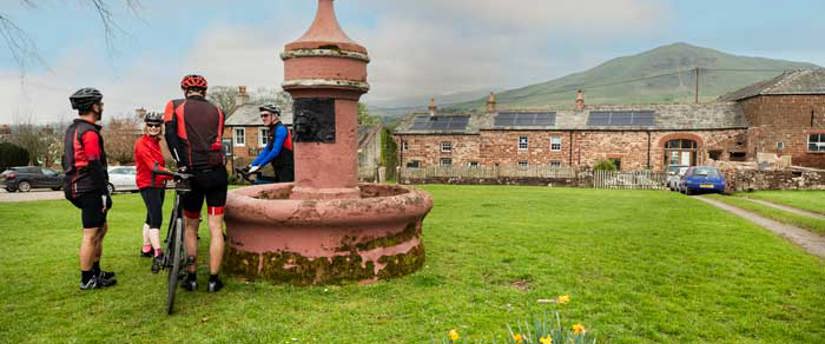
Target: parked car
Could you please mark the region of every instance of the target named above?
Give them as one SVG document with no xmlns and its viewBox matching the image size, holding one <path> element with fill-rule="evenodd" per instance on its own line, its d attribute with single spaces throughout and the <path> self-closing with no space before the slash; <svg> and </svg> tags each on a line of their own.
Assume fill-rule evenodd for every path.
<svg viewBox="0 0 825 344">
<path fill-rule="evenodd" d="M 110 194 L 123 191 L 139 191 L 136 182 L 136 166 L 114 166 L 108 168 L 109 182 L 108 187 Z"/>
<path fill-rule="evenodd" d="M 680 179 L 679 186 L 679 190 L 686 195 L 705 192 L 710 192 L 723 193 L 725 190 L 725 179 L 717 168 L 708 166 L 695 166 L 687 169 L 684 176 Z"/>
<path fill-rule="evenodd" d="M 17 191 L 24 192 L 28 192 L 34 188 L 50 188 L 56 191 L 62 189 L 64 175 L 54 170 L 47 168 L 35 166 L 23 166 L 21 167 L 12 167 L 0 174 L 0 184 L 9 192 L 13 192 Z"/>
<path fill-rule="evenodd" d="M 679 182 L 681 178 L 685 173 L 690 166 L 684 165 L 669 165 L 666 170 L 667 176 L 666 184 L 668 188 L 672 191 L 678 191 L 679 187 Z"/>
</svg>

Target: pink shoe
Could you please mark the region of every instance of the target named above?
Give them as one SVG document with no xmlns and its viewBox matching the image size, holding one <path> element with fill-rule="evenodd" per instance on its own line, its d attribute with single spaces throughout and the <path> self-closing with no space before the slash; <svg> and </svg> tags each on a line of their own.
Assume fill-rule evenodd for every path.
<svg viewBox="0 0 825 344">
<path fill-rule="evenodd" d="M 141 250 L 141 256 L 149 258 L 154 256 L 154 251 L 151 245 L 150 244 L 146 244 L 145 246 L 144 244 Z"/>
</svg>

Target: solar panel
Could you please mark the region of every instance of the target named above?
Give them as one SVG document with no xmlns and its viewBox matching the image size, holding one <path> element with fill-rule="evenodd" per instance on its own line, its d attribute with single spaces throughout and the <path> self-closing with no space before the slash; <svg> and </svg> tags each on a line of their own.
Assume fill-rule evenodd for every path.
<svg viewBox="0 0 825 344">
<path fill-rule="evenodd" d="M 494 120 L 494 127 L 511 127 L 515 126 L 522 127 L 532 127 L 555 126 L 556 112 L 503 112 L 498 114 L 497 114 Z"/>
<path fill-rule="evenodd" d="M 587 124 L 589 126 L 653 126 L 655 123 L 655 112 L 646 110 L 644 111 L 594 111 L 590 112 Z"/>
<path fill-rule="evenodd" d="M 446 131 L 453 131 L 457 130 L 461 131 L 465 130 L 469 122 L 469 116 L 417 116 L 413 121 L 413 123 L 410 129 L 413 130 L 423 130 Z"/>
</svg>

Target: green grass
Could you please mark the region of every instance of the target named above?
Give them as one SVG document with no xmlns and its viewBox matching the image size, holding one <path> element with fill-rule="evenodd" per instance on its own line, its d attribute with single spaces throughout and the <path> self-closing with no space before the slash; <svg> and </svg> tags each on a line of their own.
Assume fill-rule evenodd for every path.
<svg viewBox="0 0 825 344">
<path fill-rule="evenodd" d="M 825 191 L 761 191 L 750 193 L 737 193 L 736 196 L 758 199 L 805 210 L 822 214 L 825 214 Z"/>
<path fill-rule="evenodd" d="M 821 234 L 825 234 L 825 220 L 821 220 L 802 215 L 800 215 L 774 208 L 761 204 L 756 203 L 740 197 L 735 197 L 720 195 L 710 195 L 710 197 L 723 202 L 783 223 L 789 224 Z"/>
<path fill-rule="evenodd" d="M 163 313 L 165 286 L 163 277 L 149 273 L 149 261 L 137 257 L 143 208 L 139 195 L 116 195 L 103 267 L 118 271 L 119 285 L 111 289 L 88 292 L 78 291 L 77 249 L 80 241 L 79 214 L 65 200 L 0 205 L 0 277 L 4 283 L 0 289 L 0 337 L 3 342 L 64 342 L 68 341 L 161 342 L 373 343 L 427 343 L 456 328 L 465 340 L 476 341 L 505 333 L 507 325 L 554 308 L 535 301 L 570 293 L 573 301 L 561 308 L 564 321 L 582 323 L 603 342 L 620 343 L 822 343 L 825 329 L 825 263 L 771 233 L 698 201 L 675 193 L 527 187 L 476 187 L 426 186 L 436 202 L 423 227 L 428 260 L 423 270 L 407 277 L 366 286 L 352 285 L 302 288 L 264 283 L 245 283 L 231 277 L 221 294 L 179 292 L 178 313 L 170 318 Z M 527 281 L 527 292 L 513 287 L 514 281 Z M 202 230 L 205 245 L 209 234 Z"/>
</svg>

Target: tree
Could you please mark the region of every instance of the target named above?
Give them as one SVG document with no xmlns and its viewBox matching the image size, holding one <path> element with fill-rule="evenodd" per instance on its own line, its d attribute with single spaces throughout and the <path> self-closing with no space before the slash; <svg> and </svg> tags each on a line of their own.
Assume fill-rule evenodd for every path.
<svg viewBox="0 0 825 344">
<path fill-rule="evenodd" d="M 2 142 L 0 145 L 0 172 L 5 170 L 10 167 L 24 165 L 28 164 L 29 160 L 29 153 L 23 148 L 14 144 L 6 142 Z"/>
<path fill-rule="evenodd" d="M 111 118 L 102 133 L 108 160 L 120 164 L 130 164 L 134 162 L 134 144 L 137 139 L 142 133 L 140 124 L 142 120 L 135 116 L 130 117 L 118 118 Z"/>
<path fill-rule="evenodd" d="M 225 114 L 230 115 L 241 105 L 237 103 L 239 92 L 237 87 L 227 86 L 212 86 L 207 93 L 207 98 L 212 102 L 219 106 L 223 110 Z M 249 94 L 249 103 L 254 104 L 265 104 L 272 103 L 278 105 L 284 111 L 292 107 L 292 101 L 291 96 L 287 93 L 276 89 L 266 88 L 260 88 Z"/>
<path fill-rule="evenodd" d="M 28 123 L 12 125 L 11 142 L 25 149 L 29 154 L 29 160 L 26 164 L 39 165 L 46 163 L 49 147 L 54 140 L 54 130 L 50 130 L 45 126 L 40 126 Z"/>
<path fill-rule="evenodd" d="M 237 87 L 219 86 L 212 86 L 207 93 L 207 99 L 220 107 L 225 114 L 232 114 L 240 104 L 237 104 L 237 98 L 239 94 Z"/>
<path fill-rule="evenodd" d="M 368 107 L 365 103 L 359 102 L 358 105 L 358 124 L 361 126 L 365 126 L 370 127 L 380 125 L 383 123 L 380 117 L 371 115 L 369 112 Z"/>
</svg>

